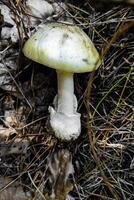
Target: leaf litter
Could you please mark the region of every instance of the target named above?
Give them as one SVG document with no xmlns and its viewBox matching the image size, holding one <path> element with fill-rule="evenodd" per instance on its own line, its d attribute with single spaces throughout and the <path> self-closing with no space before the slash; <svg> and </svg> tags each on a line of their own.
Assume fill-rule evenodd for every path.
<svg viewBox="0 0 134 200">
<path fill-rule="evenodd" d="M 12 194 L 12 199 L 54 199 L 65 200 L 78 199 L 82 200 L 91 199 L 106 199 L 110 200 L 114 199 L 125 200 L 134 198 L 134 174 L 133 170 L 134 150 L 134 51 L 133 33 L 134 23 L 134 12 L 133 1 L 113 1 L 109 4 L 104 1 L 99 0 L 93 1 L 77 1 L 69 0 L 64 2 L 52 0 L 48 2 L 41 0 L 42 4 L 36 4 L 34 0 L 32 5 L 30 1 L 1 0 L 0 5 L 0 113 L 0 160 L 1 168 L 0 173 L 1 177 L 0 182 L 1 188 L 0 199 L 7 200 Z M 79 102 L 79 108 L 82 114 L 82 129 L 81 136 L 75 141 L 67 144 L 57 140 L 53 135 L 49 125 L 49 121 L 48 106 L 53 103 L 53 99 L 56 94 L 56 73 L 48 69 L 44 68 L 40 65 L 24 58 L 21 49 L 26 39 L 40 26 L 48 21 L 66 21 L 75 23 L 79 26 L 87 33 L 94 43 L 101 55 L 102 59 L 102 64 L 100 68 L 97 72 L 88 74 L 75 75 L 75 91 L 77 94 Z M 49 12 L 39 6 L 49 6 Z M 40 10 L 39 15 L 36 9 Z"/>
</svg>

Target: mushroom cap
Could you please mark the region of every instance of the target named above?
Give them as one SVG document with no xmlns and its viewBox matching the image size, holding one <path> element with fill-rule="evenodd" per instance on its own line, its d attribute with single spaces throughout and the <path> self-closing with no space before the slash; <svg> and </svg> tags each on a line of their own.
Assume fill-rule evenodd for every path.
<svg viewBox="0 0 134 200">
<path fill-rule="evenodd" d="M 75 73 L 91 72 L 98 68 L 101 62 L 99 55 L 94 45 L 87 35 L 79 28 L 80 27 L 59 23 L 47 23 L 27 40 L 23 48 L 23 52 L 25 56 L 34 61 L 49 67 L 59 70 Z"/>
</svg>

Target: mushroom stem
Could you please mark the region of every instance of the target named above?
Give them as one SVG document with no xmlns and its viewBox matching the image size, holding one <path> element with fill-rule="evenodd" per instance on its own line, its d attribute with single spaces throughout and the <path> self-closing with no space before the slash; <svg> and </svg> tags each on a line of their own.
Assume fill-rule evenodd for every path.
<svg viewBox="0 0 134 200">
<path fill-rule="evenodd" d="M 58 105 L 57 112 L 59 112 L 63 113 L 67 115 L 71 115 L 74 114 L 74 86 L 73 77 L 73 73 L 69 72 L 58 71 L 57 69 L 58 88 Z"/>
<path fill-rule="evenodd" d="M 58 85 L 58 93 L 55 98 L 53 104 L 54 102 L 54 108 L 50 106 L 49 105 L 50 119 L 50 124 L 56 136 L 57 137 L 61 139 L 61 140 L 68 141 L 72 139 L 76 139 L 79 135 L 81 130 L 80 113 L 77 112 L 77 100 L 74 94 L 74 88 L 73 77 L 73 73 L 69 72 L 58 71 L 57 73 Z"/>
</svg>

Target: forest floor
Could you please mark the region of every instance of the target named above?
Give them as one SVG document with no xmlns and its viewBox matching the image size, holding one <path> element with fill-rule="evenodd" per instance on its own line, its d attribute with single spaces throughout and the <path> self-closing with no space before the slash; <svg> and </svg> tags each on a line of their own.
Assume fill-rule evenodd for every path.
<svg viewBox="0 0 134 200">
<path fill-rule="evenodd" d="M 28 4 L 29 0 L 0 0 L 0 111 L 0 199 L 3 200 L 40 200 L 44 199 L 71 200 L 134 200 L 134 6 L 131 0 L 132 4 L 100 1 L 82 0 L 84 1 L 74 0 L 61 1 L 55 0 L 48 1 L 52 6 L 49 13 L 42 13 L 34 17 L 34 9 Z M 48 107 L 53 104 L 53 100 L 57 91 L 56 75 L 55 71 L 25 58 L 22 52 L 22 47 L 25 42 L 40 24 L 52 21 L 69 21 L 81 27 L 91 39 L 100 54 L 102 60 L 102 64 L 96 72 L 80 74 L 75 74 L 74 78 L 75 86 L 75 91 L 78 101 L 78 110 L 81 114 L 82 128 L 81 133 L 77 140 L 68 143 L 60 141 L 54 136 L 49 125 L 49 116 Z M 42 0 L 39 1 L 43 8 Z M 31 8 L 33 13 L 29 13 Z"/>
</svg>

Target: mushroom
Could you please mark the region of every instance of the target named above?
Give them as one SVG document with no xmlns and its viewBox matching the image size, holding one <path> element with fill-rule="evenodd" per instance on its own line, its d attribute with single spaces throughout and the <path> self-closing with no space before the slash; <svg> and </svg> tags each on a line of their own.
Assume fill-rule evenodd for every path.
<svg viewBox="0 0 134 200">
<path fill-rule="evenodd" d="M 73 140 L 77 138 L 81 131 L 80 113 L 77 112 L 77 99 L 74 93 L 73 73 L 79 73 L 90 72 L 98 68 L 101 62 L 99 55 L 97 51 L 92 42 L 86 34 L 77 26 L 60 23 L 47 23 L 32 36 L 24 45 L 23 52 L 25 56 L 39 63 L 52 68 L 56 69 L 58 82 L 58 89 L 56 97 L 54 99 L 54 108 L 49 105 L 50 120 L 50 124 L 54 132 L 56 137 L 62 140 L 67 141 Z"/>
</svg>

